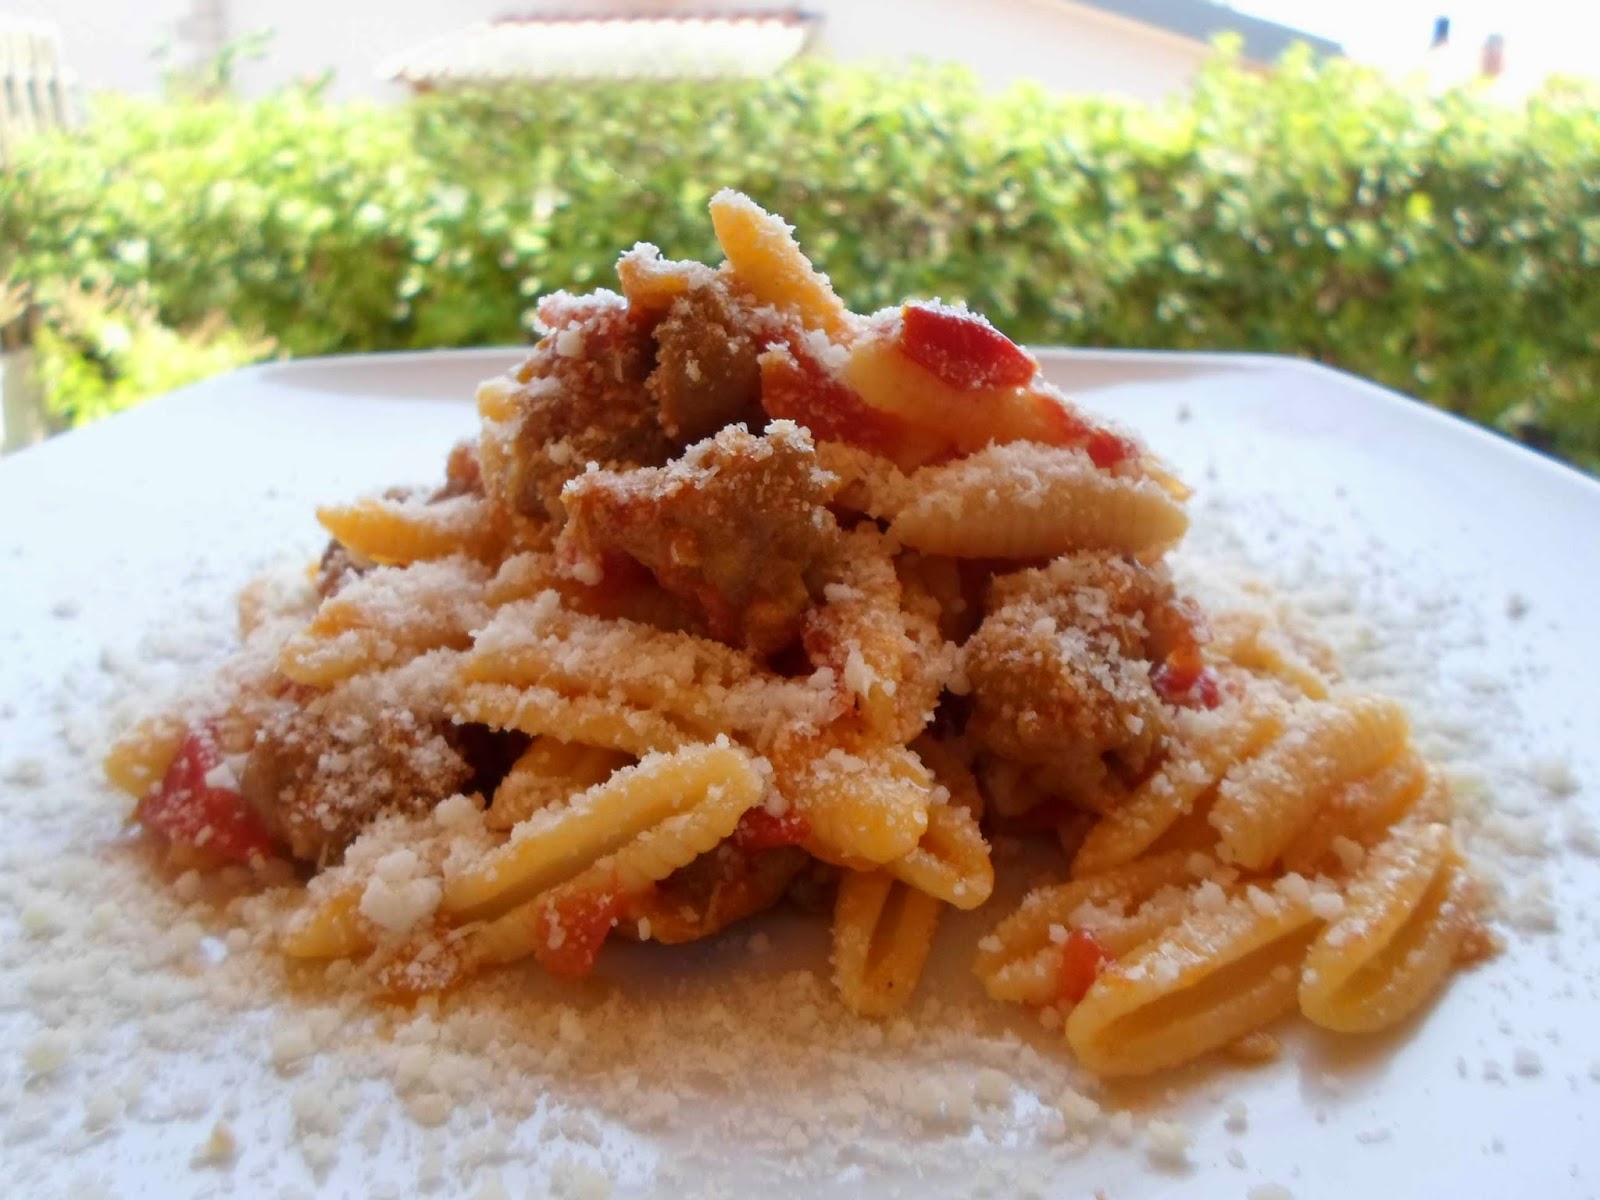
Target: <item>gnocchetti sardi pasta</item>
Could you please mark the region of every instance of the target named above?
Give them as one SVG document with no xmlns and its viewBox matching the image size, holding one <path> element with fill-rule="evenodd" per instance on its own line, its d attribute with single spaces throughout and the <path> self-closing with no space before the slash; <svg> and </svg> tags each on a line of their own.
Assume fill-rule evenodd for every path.
<svg viewBox="0 0 1600 1200">
<path fill-rule="evenodd" d="M 911 1004 L 946 910 L 991 911 L 1013 860 L 995 846 L 1033 846 L 1055 875 L 996 915 L 974 950 L 976 975 L 994 999 L 1052 1011 L 1068 1052 L 1100 1076 L 1148 1074 L 1232 1045 L 1259 1057 L 1262 1030 L 1295 1010 L 1324 1028 L 1356 1034 L 1393 1026 L 1426 1004 L 1460 964 L 1489 951 L 1471 875 L 1453 841 L 1446 782 L 1416 751 L 1400 706 L 1348 687 L 1325 648 L 1261 608 L 1206 612 L 1176 585 L 1165 556 L 1185 535 L 1187 490 L 1138 439 L 1079 408 L 1042 379 L 1035 359 L 965 307 L 915 301 L 865 317 L 849 312 L 783 223 L 735 192 L 710 204 L 723 265 L 669 261 L 644 243 L 621 256 L 618 291 L 541 300 L 542 338 L 519 367 L 478 390 L 479 436 L 449 453 L 443 483 L 319 509 L 331 541 L 300 594 L 250 587 L 240 599 L 241 647 L 212 680 L 127 732 L 105 765 L 172 862 L 199 868 L 280 856 L 303 865 L 304 903 L 278 940 L 288 960 L 351 962 L 343 978 L 383 994 L 422 995 L 499 968 L 591 975 L 611 939 L 693 942 L 791 900 L 832 919 L 832 975 L 845 1008 L 870 1018 Z"/>
</svg>

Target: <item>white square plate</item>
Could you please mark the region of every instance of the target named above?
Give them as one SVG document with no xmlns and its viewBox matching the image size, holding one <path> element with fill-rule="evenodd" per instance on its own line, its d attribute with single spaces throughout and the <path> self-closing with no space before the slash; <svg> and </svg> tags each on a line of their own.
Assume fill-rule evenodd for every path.
<svg viewBox="0 0 1600 1200">
<path fill-rule="evenodd" d="M 1154 1170 L 1139 1143 L 1012 1145 L 994 1111 L 903 1142 L 893 1163 L 865 1153 L 821 1191 L 967 1195 L 981 1180 L 951 1168 L 1025 1162 L 1020 1176 L 987 1175 L 1004 1194 L 1084 1194 L 1237 1197 L 1272 1182 L 1296 1196 L 1594 1196 L 1600 1187 L 1600 870 L 1593 830 L 1600 817 L 1600 727 L 1592 698 L 1600 656 L 1600 485 L 1501 440 L 1367 383 L 1298 361 L 1257 357 L 1044 351 L 1048 374 L 1089 406 L 1133 426 L 1195 486 L 1193 543 L 1275 580 L 1332 622 L 1360 674 L 1409 701 L 1425 743 L 1488 789 L 1482 839 L 1504 863 L 1513 924 L 1504 954 L 1459 978 L 1426 1017 L 1373 1044 L 1294 1036 L 1282 1062 L 1258 1070 L 1212 1067 L 1123 1097 L 1146 1115 L 1185 1121 L 1194 1135 L 1188 1170 Z M 61 934 L 114 921 L 96 908 L 95 863 L 120 852 L 118 808 L 92 780 L 101 711 L 140 660 L 211 656 L 225 642 L 230 598 L 255 570 L 284 554 L 315 555 L 314 504 L 439 475 L 446 447 L 474 429 L 473 385 L 519 358 L 512 349 L 321 360 L 262 366 L 210 381 L 0 462 L 0 1122 L 12 1195 L 292 1193 L 412 1195 L 443 1154 L 437 1194 L 472 1193 L 498 1179 L 513 1197 L 583 1184 L 570 1162 L 604 1162 L 620 1193 L 762 1179 L 765 1193 L 817 1194 L 805 1181 L 726 1142 L 726 1171 L 675 1177 L 672 1138 L 597 1121 L 553 1176 L 550 1123 L 510 1131 L 516 1150 L 453 1158 L 471 1128 L 367 1137 L 354 1117 L 329 1118 L 316 1107 L 316 1074 L 274 1072 L 269 1029 L 294 1019 L 296 998 L 269 992 L 235 1039 L 176 1036 L 186 1022 L 207 1026 L 189 985 L 203 965 L 171 964 L 173 988 L 133 1013 L 116 1007 L 131 986 L 114 945 L 99 943 L 77 976 L 61 958 Z M 219 1113 L 240 1140 L 231 1168 L 191 1164 Z M 1224 1097 L 1247 1103 L 1247 1129 L 1224 1129 Z M 742 956 L 710 955 L 705 970 L 741 969 Z M 33 1071 L 60 1050 L 66 1060 L 51 1074 Z M 962 966 L 943 945 L 940 971 Z M 174 618 L 193 627 L 173 644 Z"/>
</svg>

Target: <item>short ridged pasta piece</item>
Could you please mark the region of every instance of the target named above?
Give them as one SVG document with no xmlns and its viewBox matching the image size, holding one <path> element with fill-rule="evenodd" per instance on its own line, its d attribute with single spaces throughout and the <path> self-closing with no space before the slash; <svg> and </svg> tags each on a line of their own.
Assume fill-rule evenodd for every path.
<svg viewBox="0 0 1600 1200">
<path fill-rule="evenodd" d="M 614 880 L 605 875 L 603 863 L 591 868 L 536 897 L 518 904 L 493 919 L 467 927 L 461 939 L 459 951 L 463 973 L 510 964 L 552 948 L 560 950 L 570 936 L 563 914 L 588 897 L 599 898 L 596 908 L 608 909 L 620 905 L 621 893 Z M 603 929 L 598 931 L 598 941 L 603 941 L 617 917 L 608 915 Z"/>
<path fill-rule="evenodd" d="M 942 902 L 881 872 L 846 871 L 839 881 L 833 918 L 832 955 L 834 978 L 842 1001 L 852 1012 L 866 1016 L 888 1016 L 903 1009 L 913 995 L 930 951 L 942 909 Z"/>
<path fill-rule="evenodd" d="M 1441 772 L 1430 769 L 1424 787 L 1404 816 L 1415 823 L 1449 823 L 1454 813 L 1454 799 L 1449 784 Z"/>
<path fill-rule="evenodd" d="M 1087 907 L 1109 913 L 1136 913 L 1158 891 L 1184 886 L 1194 878 L 1187 853 L 1174 853 L 1138 860 L 1098 875 L 1036 889 L 980 943 L 974 967 L 991 998 L 1040 1006 L 1057 1000 L 1059 946 L 1052 936 L 1052 928 L 1071 929 L 1076 916 Z"/>
<path fill-rule="evenodd" d="M 629 756 L 614 751 L 548 737 L 534 739 L 495 789 L 485 823 L 490 830 L 507 831 L 535 812 L 566 801 L 578 793 L 603 782 L 631 760 Z"/>
<path fill-rule="evenodd" d="M 487 561 L 497 558 L 505 543 L 505 532 L 493 506 L 484 497 L 466 494 L 433 501 L 372 497 L 344 505 L 318 508 L 318 521 L 343 546 L 357 557 L 383 565 L 398 565 L 459 555 Z"/>
<path fill-rule="evenodd" d="M 791 228 L 780 218 L 767 212 L 743 195 L 726 189 L 712 198 L 710 208 L 713 230 L 736 279 L 753 294 L 757 301 L 797 315 L 805 326 L 839 339 L 850 333 L 853 319 L 825 276 L 815 270 L 796 242 Z"/>
<path fill-rule="evenodd" d="M 1326 699 L 1333 674 L 1330 663 L 1322 656 L 1315 658 L 1265 613 L 1237 610 L 1223 613 L 1213 619 L 1211 650 L 1239 667 L 1284 681 L 1305 697 L 1316 700 Z"/>
<path fill-rule="evenodd" d="M 606 929 L 577 929 L 568 916 L 576 902 L 580 911 L 596 907 L 586 898 L 603 896 L 615 922 L 630 910 L 627 898 L 647 892 L 651 885 L 695 861 L 725 839 L 760 795 L 747 787 L 715 785 L 692 807 L 668 817 L 638 834 L 634 839 L 543 894 L 522 902 L 484 924 L 467 930 L 462 940 L 462 958 L 472 966 L 505 964 L 530 954 L 545 960 L 570 936 L 598 936 L 603 940 Z"/>
<path fill-rule="evenodd" d="M 655 314 L 666 313 L 677 299 L 692 291 L 711 286 L 717 277 L 714 270 L 702 263 L 674 261 L 662 258 L 660 248 L 648 243 L 640 243 L 621 255 L 616 266 L 620 286 L 632 312 Z"/>
<path fill-rule="evenodd" d="M 565 695 L 594 698 L 648 712 L 709 739 L 725 732 L 739 732 L 759 741 L 763 732 L 782 722 L 820 724 L 839 710 L 834 692 L 762 671 L 746 653 L 707 638 L 659 629 L 628 620 L 608 620 L 566 608 L 557 592 L 547 590 L 534 600 L 506 603 L 478 634 L 462 669 L 465 682 L 546 688 Z"/>
<path fill-rule="evenodd" d="M 1377 770 L 1397 755 L 1406 743 L 1408 725 L 1403 711 L 1394 701 L 1361 696 L 1304 705 L 1290 722 L 1285 733 L 1254 758 L 1230 770 L 1220 785 L 1208 819 L 1221 835 L 1220 844 L 1224 857 L 1250 869 L 1263 869 L 1276 860 L 1300 830 L 1306 826 L 1332 789 Z"/>
<path fill-rule="evenodd" d="M 696 701 L 709 692 L 721 691 L 751 678 L 755 670 L 749 656 L 727 645 L 694 635 L 667 632 L 629 621 L 610 621 L 566 608 L 557 592 L 548 590 L 532 600 L 505 604 L 479 633 L 462 671 L 467 681 L 550 687 L 572 693 L 590 693 L 601 689 L 632 704 L 663 710 L 709 723 L 716 719 L 711 710 L 695 711 Z"/>
<path fill-rule="evenodd" d="M 1103 1077 L 1143 1075 L 1183 1063 L 1224 1046 L 1294 1009 L 1299 966 L 1319 923 L 1308 902 L 1255 891 L 1230 898 L 1218 910 L 1194 909 L 1177 924 L 1103 970 L 1067 1018 L 1065 1029 L 1068 1043 L 1084 1067 Z"/>
<path fill-rule="evenodd" d="M 544 592 L 554 590 L 562 594 L 563 600 L 569 600 L 579 592 L 580 586 L 560 569 L 556 556 L 549 552 L 524 552 L 507 557 L 499 564 L 493 577 L 485 588 L 485 601 L 496 608 L 513 602 L 535 600 Z"/>
<path fill-rule="evenodd" d="M 874 746 L 849 750 L 822 740 L 776 748 L 769 753 L 776 789 L 808 826 L 805 848 L 816 857 L 836 865 L 867 867 L 891 862 L 912 852 L 928 828 L 928 810 L 932 800 L 933 778 L 915 754 L 904 746 Z"/>
<path fill-rule="evenodd" d="M 162 780 L 175 758 L 188 729 L 184 721 L 175 715 L 164 714 L 143 719 L 114 741 L 103 762 L 103 768 L 112 784 L 131 797 L 140 798 Z"/>
<path fill-rule="evenodd" d="M 1469 885 L 1447 826 L 1407 822 L 1371 851 L 1346 889 L 1344 910 L 1311 946 L 1300 978 L 1299 999 L 1302 1012 L 1315 1023 L 1340 1032 L 1372 1032 L 1392 1026 L 1418 1009 L 1441 987 L 1452 968 L 1473 919 Z"/>
<path fill-rule="evenodd" d="M 466 558 L 455 557 L 398 568 L 381 567 L 356 578 L 322 603 L 305 628 L 288 637 L 279 654 L 279 670 L 296 682 L 325 688 L 353 675 L 389 668 L 435 648 L 464 649 L 471 643 L 471 631 L 487 619 L 489 611 L 481 596 L 489 573 L 481 564 Z"/>
<path fill-rule="evenodd" d="M 897 879 L 964 911 L 976 908 L 988 899 L 993 890 L 994 872 L 988 846 L 973 815 L 963 808 L 947 803 L 929 807 L 927 829 L 914 850 L 887 865 L 886 870 Z"/>
<path fill-rule="evenodd" d="M 518 553 L 505 559 L 486 588 L 485 600 L 495 608 L 518 601 L 533 601 L 546 591 L 555 591 L 572 611 L 610 619 L 624 619 L 663 630 L 687 629 L 690 615 L 684 603 L 650 580 L 634 582 L 625 587 L 609 586 L 603 577 L 596 586 L 582 582 L 562 571 L 554 554 L 546 550 Z"/>
<path fill-rule="evenodd" d="M 727 744 L 691 746 L 670 754 L 649 756 L 560 806 L 542 810 L 517 827 L 508 843 L 466 869 L 456 871 L 446 879 L 442 910 L 460 921 L 494 916 L 581 873 L 603 858 L 613 855 L 623 887 L 648 878 L 657 861 L 676 852 L 676 847 L 697 837 L 699 809 L 714 814 L 735 813 L 720 837 L 730 831 L 740 815 L 759 800 L 765 784 L 749 753 Z"/>
<path fill-rule="evenodd" d="M 499 422 L 513 420 L 517 415 L 519 400 L 519 385 L 510 373 L 490 378 L 481 383 L 476 391 L 475 399 L 480 418 L 486 422 Z"/>
<path fill-rule="evenodd" d="M 663 715 L 606 698 L 590 696 L 567 696 L 548 688 L 494 684 L 470 683 L 459 686 L 449 705 L 450 714 L 459 722 L 484 724 L 497 729 L 513 729 L 535 736 L 549 736 L 638 756 L 654 751 L 670 750 L 703 740 L 695 731 L 686 729 Z"/>
<path fill-rule="evenodd" d="M 298 959 L 321 960 L 354 957 L 371 949 L 372 940 L 359 911 L 364 887 L 356 885 L 330 893 L 313 907 L 308 907 L 299 914 L 280 941 L 280 948 L 287 957 Z"/>
<path fill-rule="evenodd" d="M 1249 756 L 1283 731 L 1283 712 L 1271 705 L 1247 704 L 1229 712 L 1232 718 L 1221 728 L 1178 743 L 1165 762 L 1122 803 L 1110 808 L 1090 831 L 1073 860 L 1073 876 L 1093 875 L 1130 861 L 1151 848 L 1209 793 L 1233 763 Z"/>
<path fill-rule="evenodd" d="M 953 648 L 948 655 L 932 619 L 906 609 L 894 562 L 877 528 L 869 525 L 847 536 L 834 578 L 824 589 L 824 601 L 809 612 L 802 629 L 802 641 L 813 666 L 831 668 L 849 710 L 848 718 L 864 738 L 883 742 L 908 742 L 927 724 L 953 660 Z"/>
<path fill-rule="evenodd" d="M 908 487 L 911 497 L 892 520 L 889 533 L 904 544 L 925 552 L 961 558 L 1031 559 L 1055 557 L 1078 550 L 1114 550 L 1146 558 L 1154 557 L 1181 537 L 1188 524 L 1183 508 L 1156 481 L 1097 468 L 1084 452 L 1020 442 L 988 448 L 951 463 L 922 468 L 911 477 Z"/>
<path fill-rule="evenodd" d="M 623 890 L 630 894 L 636 893 L 707 853 L 732 834 L 741 817 L 761 800 L 762 782 L 747 756 L 740 764 L 736 779 L 712 784 L 692 807 L 668 817 L 638 835 L 608 858 L 610 866 Z M 685 779 L 683 786 L 693 789 L 694 781 Z"/>
<path fill-rule="evenodd" d="M 1413 808 L 1430 785 L 1432 773 L 1415 749 L 1407 749 L 1390 763 L 1371 774 L 1335 789 L 1312 819 L 1283 852 L 1283 868 L 1305 875 L 1341 872 L 1343 863 L 1334 849 L 1335 840 L 1342 837 L 1363 847 L 1372 845 Z"/>
</svg>

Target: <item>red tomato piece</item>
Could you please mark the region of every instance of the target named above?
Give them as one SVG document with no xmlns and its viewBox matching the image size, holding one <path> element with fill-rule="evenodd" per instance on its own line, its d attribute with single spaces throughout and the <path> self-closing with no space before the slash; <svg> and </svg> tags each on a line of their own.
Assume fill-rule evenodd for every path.
<svg viewBox="0 0 1600 1200">
<path fill-rule="evenodd" d="M 1107 469 L 1138 455 L 1138 446 L 1132 440 L 1102 428 L 1094 427 L 1088 434 L 1084 442 L 1084 449 L 1097 467 Z"/>
<path fill-rule="evenodd" d="M 1183 655 L 1175 652 L 1151 672 L 1151 681 L 1158 695 L 1167 703 L 1184 707 L 1216 708 L 1221 702 L 1222 696 L 1220 681 L 1215 671 L 1201 662 L 1197 655 Z"/>
<path fill-rule="evenodd" d="M 1199 706 L 1208 709 L 1213 709 L 1219 706 L 1222 700 L 1222 689 L 1218 675 L 1211 667 L 1204 668 L 1189 692 Z"/>
<path fill-rule="evenodd" d="M 1074 1005 L 1081 1001 L 1100 974 L 1114 957 L 1093 932 L 1083 929 L 1072 929 L 1063 945 L 1058 976 L 1058 994 L 1061 999 Z"/>
<path fill-rule="evenodd" d="M 168 841 L 198 851 L 206 857 L 221 862 L 245 863 L 256 857 L 269 857 L 275 852 L 272 841 L 260 818 L 245 802 L 237 789 L 208 784 L 208 776 L 223 761 L 210 730 L 202 727 L 186 734 L 160 785 L 140 800 L 133 815 L 139 822 Z"/>
<path fill-rule="evenodd" d="M 942 305 L 908 304 L 903 307 L 900 349 L 908 358 L 951 387 L 971 391 L 1022 386 L 1031 381 L 1038 367 L 1034 358 L 978 314 Z"/>
<path fill-rule="evenodd" d="M 560 977 L 572 979 L 584 978 L 592 972 L 599 953 L 611 929 L 628 912 L 627 896 L 615 887 L 602 890 L 554 893 L 537 909 L 534 957 L 546 970 Z"/>
<path fill-rule="evenodd" d="M 753 852 L 801 844 L 811 833 L 809 822 L 798 812 L 790 811 L 781 816 L 774 816 L 759 806 L 744 812 L 730 838 L 739 850 Z"/>
</svg>

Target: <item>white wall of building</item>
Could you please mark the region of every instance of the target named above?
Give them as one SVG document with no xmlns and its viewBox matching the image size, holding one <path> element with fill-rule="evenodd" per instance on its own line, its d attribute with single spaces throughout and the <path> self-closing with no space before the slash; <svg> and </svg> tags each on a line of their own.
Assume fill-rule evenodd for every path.
<svg viewBox="0 0 1600 1200">
<path fill-rule="evenodd" d="M 175 40 L 179 23 L 193 6 L 189 0 L 0 0 L 0 18 L 18 18 L 53 25 L 62 35 L 63 60 L 87 89 L 145 93 L 158 89 L 162 69 L 153 56 L 158 48 Z"/>
<path fill-rule="evenodd" d="M 0 0 L 0 13 L 54 22 L 62 31 L 65 57 L 87 88 L 151 93 L 159 86 L 160 68 L 149 56 L 160 42 L 182 47 L 184 32 L 207 26 L 193 17 L 199 11 L 219 11 L 221 28 L 233 39 L 265 28 L 275 30 L 265 61 L 238 63 L 235 78 L 246 95 L 334 69 L 333 95 L 391 98 L 401 93 L 374 76 L 378 63 L 429 38 L 477 21 L 511 13 L 607 11 L 617 6 L 605 0 L 361 0 L 43 0 Z M 1186 87 L 1207 50 L 1200 44 L 1063 0 L 812 0 L 804 6 L 824 16 L 815 50 L 843 61 L 955 60 L 965 62 L 993 89 L 1025 77 L 1060 91 L 1114 93 L 1152 100 Z M 703 13 L 717 6 L 702 0 L 635 0 L 634 10 Z M 789 7 L 793 0 L 742 0 L 729 8 Z"/>
<path fill-rule="evenodd" d="M 978 73 L 987 86 L 999 89 L 1019 79 L 1036 80 L 1055 90 L 1086 93 L 1108 92 L 1152 100 L 1186 88 L 1208 49 L 1202 45 L 1086 7 L 1049 0 L 876 0 L 847 2 L 812 6 L 827 11 L 818 45 L 843 61 L 920 58 L 960 60 Z"/>
</svg>

